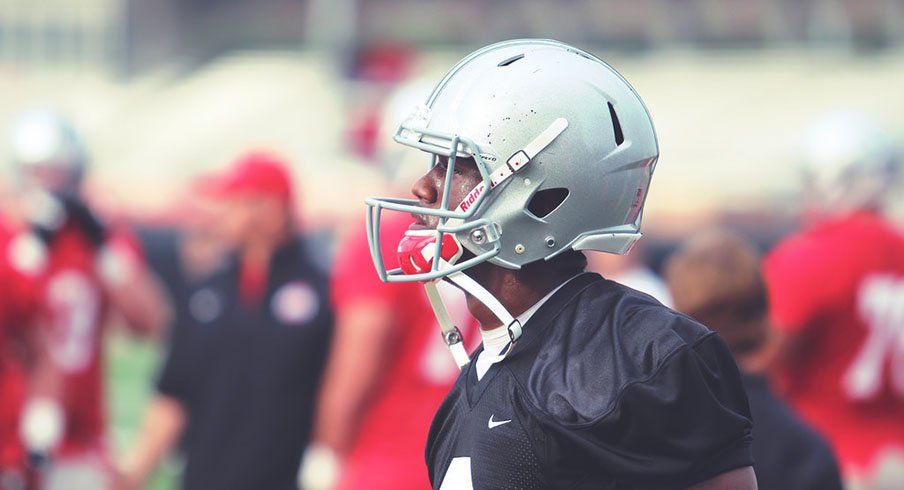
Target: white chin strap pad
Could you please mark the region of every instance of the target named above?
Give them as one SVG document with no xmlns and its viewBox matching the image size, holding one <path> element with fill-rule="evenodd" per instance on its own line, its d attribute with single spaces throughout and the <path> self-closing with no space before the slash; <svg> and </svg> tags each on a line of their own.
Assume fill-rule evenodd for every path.
<svg viewBox="0 0 904 490">
<path fill-rule="evenodd" d="M 460 369 L 469 363 L 470 359 L 463 343 L 463 339 L 460 330 L 454 325 L 442 299 L 437 287 L 437 280 L 423 283 L 429 300 L 441 329 L 444 341 L 450 350 L 455 361 Z"/>
</svg>

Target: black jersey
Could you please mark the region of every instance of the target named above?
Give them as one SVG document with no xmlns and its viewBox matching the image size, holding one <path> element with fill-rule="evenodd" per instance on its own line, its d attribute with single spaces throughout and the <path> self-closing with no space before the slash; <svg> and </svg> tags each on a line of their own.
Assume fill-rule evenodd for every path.
<svg viewBox="0 0 904 490">
<path fill-rule="evenodd" d="M 594 274 L 584 274 L 570 281 L 552 296 L 524 326 L 524 333 L 503 362 L 494 365 L 478 382 L 473 362 L 464 370 L 437 412 L 429 433 L 426 455 L 431 483 L 436 489 L 681 489 L 730 470 L 754 464 L 750 453 L 751 421 L 747 399 L 736 366 L 723 341 L 711 331 L 686 316 L 664 307 L 651 297 Z"/>
</svg>

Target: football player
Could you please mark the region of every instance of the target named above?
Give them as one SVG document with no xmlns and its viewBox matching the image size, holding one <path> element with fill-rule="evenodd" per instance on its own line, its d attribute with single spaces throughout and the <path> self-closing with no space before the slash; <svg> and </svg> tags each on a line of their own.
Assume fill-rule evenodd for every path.
<svg viewBox="0 0 904 490">
<path fill-rule="evenodd" d="M 904 488 L 904 424 L 900 423 L 904 407 L 904 235 L 881 214 L 900 170 L 901 154 L 896 141 L 876 123 L 858 112 L 835 113 L 813 125 L 806 135 L 799 160 L 806 199 L 804 210 L 806 222 L 802 230 L 780 242 L 766 259 L 765 270 L 775 324 L 778 331 L 773 346 L 777 362 L 775 366 L 786 397 L 802 416 L 829 438 L 837 454 L 846 480 L 857 488 Z M 879 475 L 888 467 L 891 473 Z"/>
<path fill-rule="evenodd" d="M 106 441 L 102 345 L 103 331 L 111 312 L 116 311 L 134 332 L 153 334 L 165 325 L 168 311 L 164 294 L 144 265 L 134 239 L 125 230 L 104 225 L 82 199 L 80 189 L 87 163 L 85 148 L 78 134 L 66 120 L 52 112 L 40 110 L 26 113 L 14 125 L 11 146 L 18 187 L 19 203 L 31 241 L 19 241 L 19 261 L 28 261 L 30 256 L 40 257 L 34 316 L 48 343 L 46 362 L 34 368 L 55 380 L 43 384 L 57 388 L 27 401 L 23 408 L 21 433 L 26 447 L 34 456 L 51 461 L 43 477 L 44 488 L 106 488 L 110 482 L 110 461 Z"/>
<path fill-rule="evenodd" d="M 750 449 L 751 423 L 747 401 L 737 368 L 723 341 L 707 328 L 667 308 L 649 296 L 585 271 L 584 249 L 625 254 L 639 237 L 642 209 L 659 150 L 649 113 L 634 89 L 608 65 L 586 51 L 552 40 L 513 40 L 478 49 L 454 66 L 397 132 L 396 141 L 434 154 L 433 165 L 411 188 L 416 200 L 368 198 L 368 232 L 375 264 L 384 282 L 423 282 L 452 353 L 463 371 L 436 414 L 427 440 L 426 457 L 431 485 L 436 489 L 505 488 L 538 489 L 756 489 Z M 447 280 L 465 292 L 469 310 L 481 325 L 482 347 L 469 356 L 437 293 L 437 281 Z M 388 271 L 381 241 L 381 217 L 396 212 L 412 214 L 414 221 L 397 247 L 400 268 Z"/>
</svg>

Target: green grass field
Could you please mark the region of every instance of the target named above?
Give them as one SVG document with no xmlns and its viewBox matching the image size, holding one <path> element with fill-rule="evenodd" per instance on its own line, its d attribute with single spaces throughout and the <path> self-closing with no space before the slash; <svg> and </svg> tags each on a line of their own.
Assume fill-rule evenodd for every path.
<svg viewBox="0 0 904 490">
<path fill-rule="evenodd" d="M 160 346 L 145 340 L 135 339 L 125 334 L 117 332 L 108 337 L 106 345 L 108 412 L 110 420 L 110 433 L 112 445 L 118 456 L 133 443 L 140 427 L 146 405 L 151 393 L 161 351 Z M 147 490 L 169 490 L 178 488 L 178 474 L 172 462 L 164 462 L 147 484 Z"/>
</svg>

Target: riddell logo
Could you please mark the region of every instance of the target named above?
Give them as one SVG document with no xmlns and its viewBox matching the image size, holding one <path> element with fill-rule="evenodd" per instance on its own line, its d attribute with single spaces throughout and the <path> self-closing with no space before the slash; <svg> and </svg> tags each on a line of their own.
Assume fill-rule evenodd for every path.
<svg viewBox="0 0 904 490">
<path fill-rule="evenodd" d="M 463 212 L 467 212 L 469 208 L 470 208 L 485 189 L 485 185 L 481 183 L 471 191 L 468 195 L 459 205 L 459 209 Z"/>
</svg>

